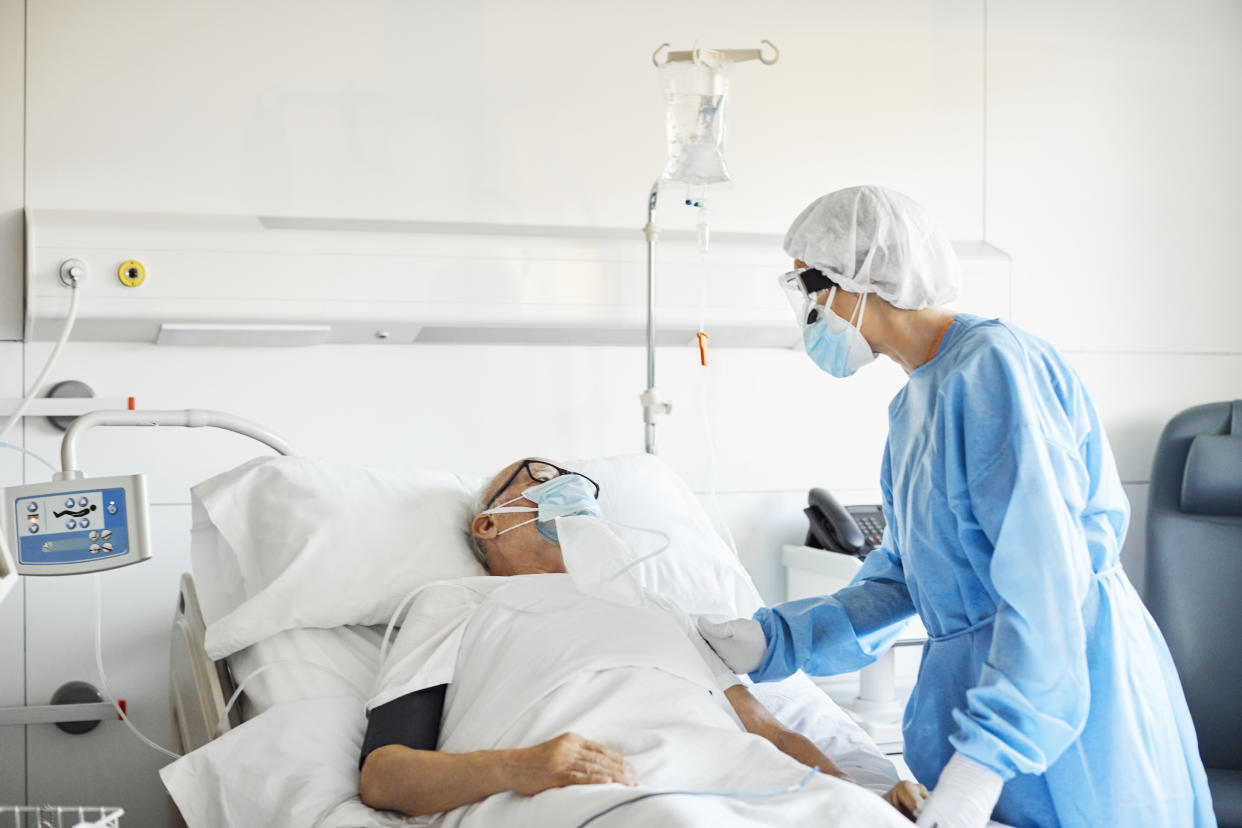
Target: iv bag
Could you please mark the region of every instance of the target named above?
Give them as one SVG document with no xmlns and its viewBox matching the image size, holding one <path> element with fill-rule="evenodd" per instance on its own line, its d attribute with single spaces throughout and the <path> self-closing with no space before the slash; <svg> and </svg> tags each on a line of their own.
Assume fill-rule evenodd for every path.
<svg viewBox="0 0 1242 828">
<path fill-rule="evenodd" d="M 729 62 L 714 56 L 705 50 L 698 61 L 669 61 L 661 65 L 660 69 L 667 107 L 666 124 L 668 161 L 661 177 L 662 181 L 683 183 L 690 186 L 705 186 L 730 181 L 724 158 L 725 125 L 724 108 L 727 95 Z"/>
</svg>

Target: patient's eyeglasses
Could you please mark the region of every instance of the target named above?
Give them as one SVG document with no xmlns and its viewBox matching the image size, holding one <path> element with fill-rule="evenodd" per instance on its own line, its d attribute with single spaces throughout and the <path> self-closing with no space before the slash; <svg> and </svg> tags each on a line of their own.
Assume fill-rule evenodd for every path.
<svg viewBox="0 0 1242 828">
<path fill-rule="evenodd" d="M 599 485 L 584 474 L 567 470 L 546 461 L 527 459 L 522 462 L 495 492 L 484 508 L 490 508 L 497 499 L 509 486 L 524 469 L 531 480 L 537 483 L 543 483 L 562 475 L 575 474 L 582 477 L 594 487 L 594 497 L 598 499 L 600 491 Z"/>
</svg>

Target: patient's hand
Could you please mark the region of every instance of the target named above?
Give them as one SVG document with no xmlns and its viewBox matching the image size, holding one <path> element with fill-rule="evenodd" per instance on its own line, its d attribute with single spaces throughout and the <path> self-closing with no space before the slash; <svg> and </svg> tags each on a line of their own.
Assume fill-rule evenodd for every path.
<svg viewBox="0 0 1242 828">
<path fill-rule="evenodd" d="M 602 784 L 615 782 L 631 786 L 637 783 L 633 769 L 619 753 L 574 733 L 566 733 L 530 748 L 511 751 L 507 771 L 510 788 L 524 795 L 532 795 L 550 788 L 581 784 Z"/>
<path fill-rule="evenodd" d="M 915 814 L 919 805 L 929 797 L 929 793 L 925 787 L 919 783 L 907 780 L 901 780 L 882 796 L 890 804 L 911 821 L 915 821 Z"/>
</svg>

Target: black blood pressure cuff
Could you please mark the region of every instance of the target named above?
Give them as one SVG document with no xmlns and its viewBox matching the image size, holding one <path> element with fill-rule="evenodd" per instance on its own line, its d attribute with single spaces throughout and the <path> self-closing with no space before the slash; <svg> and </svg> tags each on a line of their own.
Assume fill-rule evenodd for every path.
<svg viewBox="0 0 1242 828">
<path fill-rule="evenodd" d="M 419 750 L 435 750 L 437 746 L 446 692 L 448 685 L 442 684 L 408 694 L 371 710 L 358 764 L 360 769 L 370 753 L 380 747 L 395 744 Z"/>
</svg>

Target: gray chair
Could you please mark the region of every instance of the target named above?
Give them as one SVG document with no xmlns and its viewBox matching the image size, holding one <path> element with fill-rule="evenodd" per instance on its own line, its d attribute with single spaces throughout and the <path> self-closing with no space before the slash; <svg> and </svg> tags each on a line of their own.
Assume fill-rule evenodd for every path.
<svg viewBox="0 0 1242 828">
<path fill-rule="evenodd" d="M 1195 726 L 1220 828 L 1242 828 L 1242 402 L 1197 405 L 1177 415 L 1166 426 L 1158 444 L 1151 477 L 1147 533 L 1146 603 L 1167 641 L 1178 670 Z"/>
</svg>

